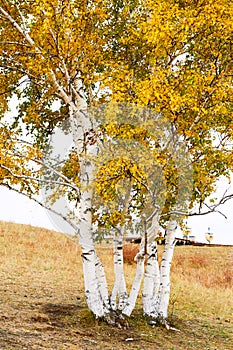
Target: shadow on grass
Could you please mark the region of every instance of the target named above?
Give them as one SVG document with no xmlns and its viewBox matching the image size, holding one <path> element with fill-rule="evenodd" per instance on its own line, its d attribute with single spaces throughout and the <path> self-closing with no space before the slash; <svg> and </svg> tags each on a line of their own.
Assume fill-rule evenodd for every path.
<svg viewBox="0 0 233 350">
<path fill-rule="evenodd" d="M 87 307 L 88 306 L 73 304 L 59 304 L 47 303 L 41 305 L 40 309 L 38 314 L 37 314 L 32 317 L 32 321 L 38 323 L 46 323 L 48 326 L 56 328 L 62 328 L 69 329 L 74 328 L 78 329 L 82 332 L 87 326 L 92 327 L 96 325 L 97 321 L 94 316 Z"/>
</svg>

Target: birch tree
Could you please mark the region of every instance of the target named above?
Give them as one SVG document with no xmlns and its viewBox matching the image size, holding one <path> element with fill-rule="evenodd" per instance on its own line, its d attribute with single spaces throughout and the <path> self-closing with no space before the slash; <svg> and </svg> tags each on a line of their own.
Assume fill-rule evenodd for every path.
<svg viewBox="0 0 233 350">
<path fill-rule="evenodd" d="M 229 176 L 232 166 L 232 26 L 233 5 L 228 0 L 188 1 L 155 0 L 145 1 L 77 1 L 58 0 L 34 1 L 0 0 L 0 72 L 1 76 L 0 87 L 1 145 L 0 184 L 25 195 L 60 215 L 73 227 L 79 237 L 82 253 L 86 299 L 89 308 L 97 318 L 103 318 L 110 323 L 124 325 L 124 318 L 132 313 L 143 277 L 143 311 L 152 325 L 159 321 L 169 328 L 167 321 L 170 289 L 169 274 L 174 246 L 175 229 L 185 215 L 193 215 L 216 210 L 220 204 L 229 199 L 232 195 L 225 194 L 219 202 L 207 203 L 206 200 L 214 190 L 218 179 L 222 176 Z M 139 254 L 135 258 L 138 263 L 131 292 L 126 291 L 123 269 L 122 244 L 125 229 L 131 225 L 131 218 L 135 216 L 139 222 L 143 233 Z M 93 228 L 101 224 L 108 230 L 112 227 L 115 231 L 115 269 L 116 279 L 113 291 L 109 293 L 102 264 L 95 250 Z M 45 156 L 50 137 L 58 128 L 67 132 L 67 127 L 72 134 L 73 148 L 62 163 L 54 157 Z M 156 241 L 158 227 L 161 223 L 167 226 L 166 244 L 161 266 L 158 266 Z M 77 207 L 73 212 L 59 212 L 50 206 L 55 199 L 64 196 Z M 48 187 L 53 193 L 48 203 L 41 203 L 38 197 L 41 187 Z M 13 116 L 6 114 L 13 99 L 18 107 Z M 190 187 L 190 165 L 192 176 L 192 191 Z M 192 163 L 183 162 L 187 155 Z M 145 267 L 144 262 L 146 254 L 148 258 Z"/>
</svg>

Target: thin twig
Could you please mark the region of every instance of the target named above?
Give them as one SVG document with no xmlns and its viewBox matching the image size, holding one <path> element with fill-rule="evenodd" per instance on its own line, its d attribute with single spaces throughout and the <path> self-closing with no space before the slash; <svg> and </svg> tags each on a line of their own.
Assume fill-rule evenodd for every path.
<svg viewBox="0 0 233 350">
<path fill-rule="evenodd" d="M 1 164 L 0 165 L 1 168 L 6 170 L 15 178 L 16 178 L 22 179 L 29 180 L 41 183 L 56 184 L 62 186 L 66 186 L 76 190 L 77 192 L 77 187 L 70 184 L 58 181 L 51 180 L 47 180 L 33 177 L 28 175 L 23 175 L 15 174 L 12 170 L 5 166 Z"/>
<path fill-rule="evenodd" d="M 2 183 L 1 182 L 0 186 L 3 186 L 11 190 L 28 198 L 32 200 L 38 204 L 45 209 L 48 210 L 54 214 L 55 214 L 58 216 L 59 216 L 71 226 L 75 231 L 77 233 L 79 229 L 78 230 L 78 226 L 74 224 L 71 220 L 67 219 L 67 217 L 48 206 L 43 203 L 35 198 L 34 198 L 29 195 L 14 188 L 8 184 Z"/>
</svg>

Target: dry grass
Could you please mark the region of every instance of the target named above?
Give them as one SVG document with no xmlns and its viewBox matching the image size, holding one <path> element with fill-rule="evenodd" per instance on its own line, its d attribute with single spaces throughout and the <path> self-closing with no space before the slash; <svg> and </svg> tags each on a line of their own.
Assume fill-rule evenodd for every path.
<svg viewBox="0 0 233 350">
<path fill-rule="evenodd" d="M 185 275 L 186 280 L 194 279 L 203 286 L 211 289 L 212 288 L 225 289 L 233 287 L 233 249 L 230 247 L 223 248 L 221 247 L 210 247 L 206 246 L 204 247 L 188 247 L 182 250 L 182 248 L 176 250 L 173 268 L 180 276 Z"/>
<path fill-rule="evenodd" d="M 123 252 L 124 262 L 127 264 L 131 264 L 131 265 L 136 263 L 134 259 L 139 250 L 138 246 L 137 244 L 129 243 L 130 244 L 125 244 L 123 247 Z"/>
<path fill-rule="evenodd" d="M 130 327 L 127 331 L 115 329 L 100 322 L 96 322 L 87 309 L 83 289 L 83 278 L 80 254 L 80 249 L 75 242 L 63 235 L 46 230 L 28 226 L 5 223 L 0 223 L 0 349 L 10 350 L 15 349 L 49 349 L 54 350 L 73 349 L 141 349 L 184 350 L 188 349 L 207 350 L 228 350 L 233 349 L 232 317 L 233 313 L 232 282 L 232 270 L 233 250 L 230 246 L 225 248 L 211 247 L 176 247 L 171 277 L 172 281 L 170 314 L 172 321 L 181 332 L 177 333 L 171 333 L 159 328 L 152 328 L 146 324 L 141 314 L 140 299 L 130 321 Z M 112 253 L 110 246 L 105 244 L 97 247 L 106 268 L 107 279 L 110 285 L 114 284 Z M 135 264 L 126 264 L 125 269 L 129 288 L 133 281 Z"/>
</svg>

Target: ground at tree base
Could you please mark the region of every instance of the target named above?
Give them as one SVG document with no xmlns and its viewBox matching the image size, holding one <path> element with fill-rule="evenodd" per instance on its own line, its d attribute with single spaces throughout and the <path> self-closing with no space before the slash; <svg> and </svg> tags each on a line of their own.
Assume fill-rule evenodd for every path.
<svg viewBox="0 0 233 350">
<path fill-rule="evenodd" d="M 184 296 L 181 292 L 171 300 L 170 321 L 180 332 L 169 331 L 164 328 L 149 326 L 142 314 L 140 302 L 130 319 L 128 329 L 119 329 L 94 319 L 87 308 L 84 298 L 80 252 L 75 243 L 69 239 L 56 233 L 27 226 L 2 223 L 0 229 L 0 349 L 38 350 L 45 349 L 57 350 L 102 349 L 111 350 L 141 349 L 184 350 L 188 349 L 207 350 L 233 350 L 232 304 L 230 300 L 226 301 L 226 312 L 215 314 L 211 311 L 207 312 L 205 304 L 208 300 L 208 295 L 202 304 L 198 304 L 198 300 L 188 301 L 189 296 L 186 291 L 187 305 L 179 306 L 179 298 L 183 300 Z M 193 257 L 197 251 L 189 250 L 189 260 L 194 263 Z M 180 267 L 182 255 L 177 255 L 177 269 Z M 198 265 L 204 265 L 204 261 L 199 256 Z M 109 259 L 109 254 L 103 254 L 102 259 Z M 222 300 L 222 293 L 219 288 L 218 296 Z M 190 288 L 195 288 L 195 281 L 192 286 L 189 281 Z M 227 256 L 233 252 L 228 248 Z M 194 305 L 187 311 L 188 305 Z M 105 247 L 103 253 L 110 249 Z M 177 287 L 173 281 L 173 289 Z M 129 273 L 132 266 L 129 266 Z"/>
</svg>

